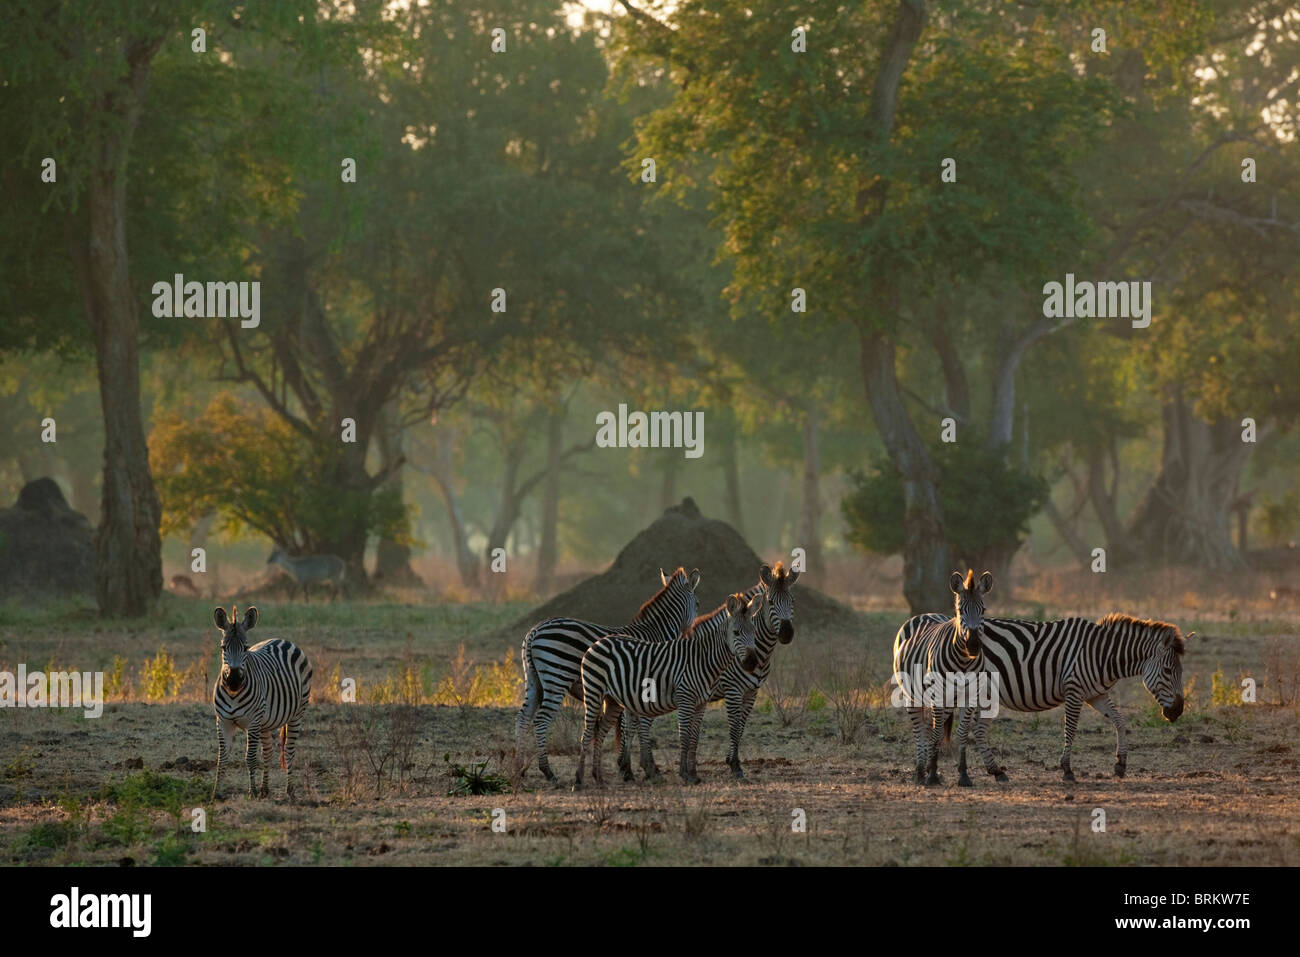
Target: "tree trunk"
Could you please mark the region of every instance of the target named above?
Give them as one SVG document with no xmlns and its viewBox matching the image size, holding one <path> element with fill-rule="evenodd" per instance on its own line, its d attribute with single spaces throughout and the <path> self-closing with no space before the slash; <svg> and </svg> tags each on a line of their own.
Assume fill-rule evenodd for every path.
<svg viewBox="0 0 1300 957">
<path fill-rule="evenodd" d="M 480 564 L 468 545 L 464 521 L 458 498 L 455 492 L 451 453 L 456 440 L 456 432 L 444 426 L 435 442 L 432 474 L 443 498 L 452 535 L 460 580 L 464 587 L 477 589 L 480 583 Z"/>
<path fill-rule="evenodd" d="M 88 175 L 89 242 L 80 271 L 95 348 L 105 440 L 100 524 L 95 539 L 96 560 L 95 587 L 99 611 L 108 617 L 145 615 L 162 590 L 160 504 L 150 473 L 147 444 L 141 418 L 137 312 L 129 278 L 126 232 L 126 162 L 131 136 L 138 119 L 138 100 L 132 98 L 119 135 L 105 134 L 94 169 Z"/>
<path fill-rule="evenodd" d="M 403 494 L 403 482 L 401 464 L 404 458 L 403 453 L 400 417 L 395 405 L 389 404 L 382 412 L 376 434 L 382 469 L 390 472 L 389 479 L 380 487 L 387 491 L 395 491 L 400 500 Z M 377 546 L 376 567 L 376 577 L 389 585 L 401 587 L 424 587 L 424 583 L 412 569 L 410 563 L 411 550 L 409 545 L 382 536 Z"/>
<path fill-rule="evenodd" d="M 725 430 L 722 464 L 724 474 L 724 508 L 726 520 L 741 536 L 745 537 L 741 495 L 741 485 L 739 473 L 736 428 L 734 419 Z"/>
<path fill-rule="evenodd" d="M 537 554 L 537 571 L 535 589 L 539 595 L 548 595 L 553 589 L 558 558 L 558 515 L 561 484 L 561 464 L 564 412 L 562 407 L 557 407 L 549 413 L 547 425 L 547 455 L 541 514 L 541 538 Z"/>
<path fill-rule="evenodd" d="M 1067 519 L 1049 498 L 1044 505 L 1044 511 L 1047 516 L 1073 556 L 1084 570 L 1090 569 L 1091 563 L 1091 550 L 1079 536 Z"/>
<path fill-rule="evenodd" d="M 825 570 L 821 548 L 820 525 L 821 506 L 819 482 L 820 470 L 820 459 L 817 409 L 810 401 L 805 410 L 803 429 L 803 493 L 798 544 L 805 549 L 808 567 L 822 574 Z"/>
<path fill-rule="evenodd" d="M 907 415 L 900 393 L 896 376 L 894 345 L 882 335 L 869 333 L 864 329 L 860 331 L 861 366 L 869 404 L 888 455 L 901 475 L 904 495 L 904 593 L 913 614 L 944 609 L 952 603 L 948 580 L 951 571 L 948 545 L 945 537 L 937 485 L 938 473 L 931 456 Z"/>
<path fill-rule="evenodd" d="M 502 591 L 503 575 L 491 571 L 494 550 L 505 548 L 509 535 L 517 520 L 521 503 L 517 488 L 518 473 L 526 450 L 526 439 L 521 437 L 506 446 L 500 497 L 496 514 L 485 545 L 484 561 L 489 570 L 487 576 L 487 590 L 490 596 L 497 596 Z M 510 573 L 508 564 L 505 575 Z"/>
<path fill-rule="evenodd" d="M 1131 542 L 1147 560 L 1191 564 L 1217 570 L 1241 568 L 1243 561 L 1231 538 L 1231 508 L 1237 499 L 1240 477 L 1252 446 L 1241 441 L 1239 423 L 1227 418 L 1208 423 L 1195 416 L 1190 402 L 1177 390 L 1163 408 L 1164 436 L 1161 471 L 1139 506 L 1128 529 Z"/>
</svg>

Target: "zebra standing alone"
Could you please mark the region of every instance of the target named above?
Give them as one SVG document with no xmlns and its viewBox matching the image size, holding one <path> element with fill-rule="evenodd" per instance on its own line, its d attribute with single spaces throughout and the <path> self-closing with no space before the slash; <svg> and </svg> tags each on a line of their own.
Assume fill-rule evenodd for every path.
<svg viewBox="0 0 1300 957">
<path fill-rule="evenodd" d="M 688 577 L 680 566 L 670 577 L 659 571 L 663 588 L 643 605 L 632 622 L 622 627 L 610 627 L 571 618 L 552 618 L 535 625 L 522 640 L 521 656 L 526 685 L 524 702 L 516 718 L 516 749 L 522 750 L 523 731 L 530 722 L 535 722 L 539 769 L 549 781 L 556 782 L 556 777 L 549 765 L 546 748 L 549 728 L 567 693 L 582 699 L 580 672 L 583 655 L 596 641 L 608 634 L 623 634 L 654 641 L 666 641 L 677 637 L 697 615 L 696 590 L 700 581 L 700 572 L 695 568 Z"/>
<path fill-rule="evenodd" d="M 949 620 L 934 614 L 915 616 L 901 626 L 895 640 L 893 652 L 893 669 L 913 730 L 916 753 L 916 783 L 939 784 L 937 769 L 938 749 L 942 727 L 950 724 L 954 707 L 951 701 L 935 702 L 926 698 L 924 688 L 914 686 L 921 675 L 934 675 L 943 680 L 946 687 L 955 676 L 969 675 L 984 670 L 982 655 L 984 596 L 992 587 L 992 574 L 987 571 L 976 581 L 971 569 L 964 579 L 958 571 L 950 576 L 950 587 L 954 594 L 955 615 Z M 958 741 L 963 747 L 973 709 L 962 708 L 958 730 Z M 972 786 L 963 764 L 959 764 L 959 786 Z M 925 712 L 931 711 L 931 719 L 926 727 Z M 985 764 L 995 766 L 990 753 Z"/>
<path fill-rule="evenodd" d="M 776 643 L 789 644 L 793 638 L 793 598 L 790 590 L 799 576 L 800 571 L 787 571 L 779 560 L 774 567 L 764 564 L 760 567 L 759 582 L 741 594 L 746 602 L 760 593 L 764 595 L 766 612 L 757 623 L 755 648 L 759 664 L 751 671 L 747 671 L 734 661 L 729 664 L 710 694 L 710 702 L 725 700 L 728 720 L 730 744 L 726 760 L 736 778 L 744 778 L 738 754 L 740 744 L 759 689 L 769 674 Z M 683 638 L 706 639 L 725 629 L 728 614 L 725 603 L 713 611 L 696 618 Z M 649 749 L 651 718 L 639 718 L 637 722 L 641 749 L 641 765 L 651 776 L 659 773 Z M 632 780 L 631 763 L 625 736 L 620 734 L 619 767 L 625 780 Z"/>
<path fill-rule="evenodd" d="M 219 747 L 212 799 L 217 800 L 223 762 L 236 728 L 245 730 L 247 738 L 246 754 L 249 777 L 249 797 L 268 796 L 269 763 L 262 762 L 262 750 L 271 751 L 274 731 L 280 730 L 281 762 L 286 774 L 286 793 L 293 798 L 293 770 L 296 742 L 301 729 L 301 718 L 309 702 L 312 667 L 306 655 L 295 644 L 283 639 L 273 639 L 248 647 L 247 634 L 258 622 L 258 610 L 250 605 L 241 623 L 235 607 L 230 618 L 222 607 L 214 609 L 214 621 L 221 634 L 222 668 L 213 692 L 213 704 L 216 715 Z M 256 774 L 260 764 L 262 768 L 260 794 L 256 788 Z"/>
<path fill-rule="evenodd" d="M 1078 617 L 1045 622 L 985 618 L 983 644 L 986 665 L 999 674 L 1001 705 L 1015 711 L 1040 712 L 1065 704 L 1064 748 L 1060 761 L 1064 781 L 1075 781 L 1069 760 L 1083 702 L 1087 703 L 1112 722 L 1116 733 L 1115 777 L 1124 777 L 1127 759 L 1127 731 L 1123 717 L 1111 698 L 1111 689 L 1122 678 L 1141 676 L 1145 687 L 1161 705 L 1163 717 L 1173 723 L 1183 712 L 1182 662 L 1187 640 L 1175 625 L 1113 612 L 1097 622 Z M 987 767 L 992 756 L 985 743 L 988 719 L 975 721 L 974 736 Z M 960 761 L 965 766 L 964 745 Z"/>
<path fill-rule="evenodd" d="M 755 631 L 765 600 L 761 594 L 746 602 L 742 594 L 734 594 L 727 599 L 727 626 L 705 639 L 653 642 L 626 635 L 607 635 L 594 644 L 582 658 L 581 673 L 586 714 L 574 789 L 580 789 L 588 746 L 592 749 L 593 774 L 598 786 L 604 786 L 599 747 L 606 728 L 619 721 L 625 710 L 639 717 L 652 717 L 677 711 L 680 755 L 679 770 L 684 783 L 700 783 L 695 762 L 702 720 L 713 688 L 730 662 L 738 661 L 745 670 L 756 668 Z"/>
</svg>

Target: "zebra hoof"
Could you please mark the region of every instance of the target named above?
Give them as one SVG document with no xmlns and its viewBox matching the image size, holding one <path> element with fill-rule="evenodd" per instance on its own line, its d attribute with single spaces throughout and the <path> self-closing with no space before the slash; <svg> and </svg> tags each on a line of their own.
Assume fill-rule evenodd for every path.
<svg viewBox="0 0 1300 957">
<path fill-rule="evenodd" d="M 997 771 L 994 775 L 996 781 L 1005 783 L 1009 781 L 1008 775 L 1003 771 Z"/>
<path fill-rule="evenodd" d="M 932 786 L 939 785 L 941 782 L 940 776 L 936 773 L 931 773 L 927 778 L 925 782 L 926 786 Z"/>
<path fill-rule="evenodd" d="M 966 788 L 973 787 L 973 783 L 968 775 L 962 774 L 959 778 L 958 783 L 958 787 L 964 787 Z"/>
<path fill-rule="evenodd" d="M 739 765 L 733 767 L 733 773 L 734 777 L 738 780 L 742 780 L 745 778 L 745 774 Z"/>
<path fill-rule="evenodd" d="M 1117 778 L 1124 778 L 1126 771 L 1126 765 L 1122 763 L 1116 763 L 1114 770 L 1114 776 Z"/>
<path fill-rule="evenodd" d="M 1063 781 L 1070 783 L 1075 783 L 1076 781 L 1075 776 L 1071 770 L 1065 770 L 1063 773 Z"/>
</svg>

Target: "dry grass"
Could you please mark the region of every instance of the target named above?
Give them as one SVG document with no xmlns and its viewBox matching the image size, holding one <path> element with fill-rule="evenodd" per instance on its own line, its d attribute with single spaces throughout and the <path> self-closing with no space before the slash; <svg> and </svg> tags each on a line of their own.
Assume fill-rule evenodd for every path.
<svg viewBox="0 0 1300 957">
<path fill-rule="evenodd" d="M 1009 716 L 994 722 L 993 743 L 1012 780 L 1000 785 L 973 768 L 974 789 L 955 788 L 954 754 L 941 759 L 942 787 L 913 786 L 911 730 L 881 692 L 900 611 L 872 614 L 857 634 L 797 633 L 792 645 L 778 647 L 774 672 L 749 723 L 741 754 L 748 778 L 735 782 L 723 761 L 727 743 L 725 713 L 717 706 L 706 717 L 699 761 L 703 786 L 682 787 L 671 770 L 660 784 L 614 782 L 604 791 L 543 787 L 529 753 L 514 754 L 513 725 L 518 696 L 517 650 L 482 638 L 521 612 L 517 607 L 365 605 L 262 607 L 261 637 L 287 636 L 309 651 L 317 679 L 299 750 L 299 804 L 284 801 L 282 772 L 272 767 L 272 800 L 207 802 L 216 750 L 213 717 L 196 673 L 216 643 L 206 602 L 173 604 L 144 625 L 106 625 L 74 611 L 0 614 L 0 669 L 38 662 L 118 674 L 122 688 L 96 720 L 71 712 L 0 708 L 0 850 L 8 863 L 309 864 L 893 864 L 1300 864 L 1300 745 L 1295 744 L 1297 659 L 1296 620 L 1221 616 L 1122 602 L 1102 604 L 1169 618 L 1201 633 L 1187 652 L 1188 708 L 1176 726 L 1163 721 L 1136 679 L 1122 684 L 1118 697 L 1132 727 L 1128 778 L 1112 778 L 1113 734 L 1105 721 L 1085 708 L 1073 763 L 1080 782 L 1066 787 L 1055 769 L 1061 741 L 1062 712 Z M 557 772 L 571 780 L 581 716 L 571 703 L 553 726 L 550 751 Z M 656 723 L 660 767 L 676 768 L 675 724 Z M 239 794 L 247 775 L 238 760 L 223 779 L 228 793 Z M 350 676 L 359 682 L 359 704 L 340 703 L 339 683 Z M 1239 703 L 1242 676 L 1257 679 L 1259 704 Z M 206 833 L 189 827 L 195 805 L 207 811 Z M 1107 832 L 1092 832 L 1091 811 L 1106 809 Z M 504 831 L 493 830 L 494 809 L 504 810 Z M 801 810 L 807 828 L 791 829 Z"/>
</svg>

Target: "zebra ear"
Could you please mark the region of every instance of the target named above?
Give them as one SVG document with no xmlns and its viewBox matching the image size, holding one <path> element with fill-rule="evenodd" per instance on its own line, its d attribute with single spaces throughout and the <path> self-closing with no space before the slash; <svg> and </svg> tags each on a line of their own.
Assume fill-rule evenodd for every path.
<svg viewBox="0 0 1300 957">
<path fill-rule="evenodd" d="M 770 566 L 764 563 L 760 568 L 760 580 L 764 585 L 771 586 L 772 582 L 772 570 Z"/>
<path fill-rule="evenodd" d="M 213 617 L 216 627 L 224 632 L 228 624 L 228 617 L 224 607 L 218 607 L 214 609 Z"/>
<path fill-rule="evenodd" d="M 246 610 L 243 622 L 245 630 L 250 630 L 254 628 L 257 622 L 259 615 L 258 611 L 255 606 L 249 606 Z"/>
<path fill-rule="evenodd" d="M 801 573 L 797 570 L 792 570 L 787 574 L 786 581 L 786 587 L 788 588 L 793 585 Z"/>
<path fill-rule="evenodd" d="M 950 588 L 954 593 L 958 592 L 963 582 L 963 579 L 960 573 L 954 571 L 950 577 Z"/>
<path fill-rule="evenodd" d="M 739 594 L 731 594 L 726 601 L 726 607 L 729 614 L 733 617 L 737 615 L 742 605 L 743 600 Z"/>
<path fill-rule="evenodd" d="M 662 585 L 666 587 L 668 583 L 668 578 L 665 574 L 661 567 L 660 571 L 661 581 Z"/>
<path fill-rule="evenodd" d="M 701 574 L 698 568 L 692 570 L 690 577 L 691 589 L 693 591 L 697 589 L 701 579 Z"/>
<path fill-rule="evenodd" d="M 760 590 L 748 603 L 748 613 L 752 616 L 757 616 L 762 612 L 766 599 L 766 593 Z"/>
<path fill-rule="evenodd" d="M 985 571 L 981 576 L 979 581 L 981 592 L 986 594 L 991 590 L 993 583 L 993 577 L 990 571 Z"/>
</svg>

